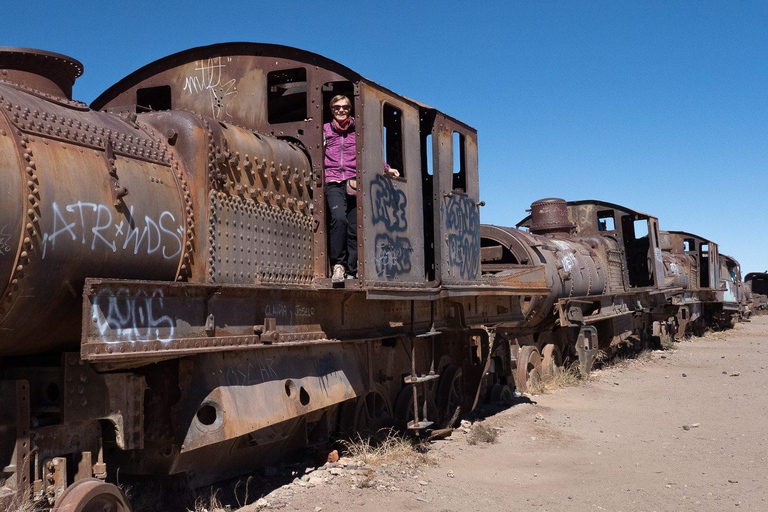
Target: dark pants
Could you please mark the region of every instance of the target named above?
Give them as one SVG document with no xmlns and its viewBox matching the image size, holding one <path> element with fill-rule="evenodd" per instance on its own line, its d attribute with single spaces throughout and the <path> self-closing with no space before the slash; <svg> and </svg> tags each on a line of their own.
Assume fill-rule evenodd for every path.
<svg viewBox="0 0 768 512">
<path fill-rule="evenodd" d="M 348 274 L 357 274 L 357 220 L 356 197 L 347 195 L 346 190 L 346 182 L 337 183 L 331 182 L 326 184 L 325 192 L 328 209 L 330 213 L 329 254 L 332 267 L 337 264 L 343 265 Z"/>
</svg>

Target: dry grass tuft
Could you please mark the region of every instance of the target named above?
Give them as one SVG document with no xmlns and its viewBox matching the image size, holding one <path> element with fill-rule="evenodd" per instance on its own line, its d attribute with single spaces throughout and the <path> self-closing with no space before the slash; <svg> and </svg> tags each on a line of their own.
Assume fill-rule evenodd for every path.
<svg viewBox="0 0 768 512">
<path fill-rule="evenodd" d="M 497 441 L 498 433 L 495 429 L 484 422 L 477 422 L 472 425 L 467 441 L 471 445 L 476 445 L 482 443 L 494 444 Z"/>
<path fill-rule="evenodd" d="M 661 339 L 661 343 L 660 343 L 662 350 L 676 350 L 677 346 L 672 336 L 662 336 Z"/>
<path fill-rule="evenodd" d="M 578 362 L 574 362 L 569 367 L 557 367 L 552 374 L 545 375 L 538 380 L 528 384 L 528 392 L 531 394 L 541 394 L 558 389 L 577 386 L 589 379 L 589 376 L 583 376 L 579 369 Z"/>
<path fill-rule="evenodd" d="M 369 465 L 378 465 L 389 462 L 411 463 L 415 465 L 432 464 L 432 460 L 428 453 L 428 448 L 426 444 L 422 443 L 415 444 L 411 439 L 407 438 L 395 431 L 389 430 L 381 440 L 373 438 L 358 436 L 356 440 L 342 441 L 348 456 L 361 461 Z"/>
<path fill-rule="evenodd" d="M 214 491 L 213 488 L 208 498 L 198 497 L 195 502 L 195 508 L 193 512 L 229 512 L 231 509 L 222 505 L 217 496 L 218 490 Z"/>
<path fill-rule="evenodd" d="M 44 510 L 43 503 L 35 502 L 22 495 L 17 494 L 8 504 L 7 502 L 8 507 L 7 512 L 40 512 Z"/>
</svg>

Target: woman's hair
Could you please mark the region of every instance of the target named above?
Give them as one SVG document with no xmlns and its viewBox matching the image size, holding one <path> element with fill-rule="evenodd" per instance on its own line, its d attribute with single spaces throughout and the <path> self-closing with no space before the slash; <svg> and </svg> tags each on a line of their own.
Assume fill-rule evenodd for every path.
<svg viewBox="0 0 768 512">
<path fill-rule="evenodd" d="M 351 106 L 353 104 L 352 103 L 348 97 L 344 95 L 340 94 L 335 96 L 330 100 L 329 105 L 329 106 L 333 106 L 336 102 L 343 100 L 347 100 L 347 103 L 348 101 Z"/>
</svg>

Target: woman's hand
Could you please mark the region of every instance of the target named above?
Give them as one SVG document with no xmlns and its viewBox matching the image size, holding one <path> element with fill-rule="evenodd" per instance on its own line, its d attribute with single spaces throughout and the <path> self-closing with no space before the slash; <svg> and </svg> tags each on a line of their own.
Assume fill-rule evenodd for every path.
<svg viewBox="0 0 768 512">
<path fill-rule="evenodd" d="M 392 178 L 396 178 L 400 176 L 400 174 L 398 170 L 394 168 L 389 167 L 384 170 L 386 175 Z"/>
</svg>

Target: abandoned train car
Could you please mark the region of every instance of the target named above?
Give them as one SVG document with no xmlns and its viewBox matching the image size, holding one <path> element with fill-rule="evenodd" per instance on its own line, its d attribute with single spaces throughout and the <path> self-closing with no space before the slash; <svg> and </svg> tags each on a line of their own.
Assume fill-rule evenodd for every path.
<svg viewBox="0 0 768 512">
<path fill-rule="evenodd" d="M 717 244 L 688 233 L 659 231 L 658 218 L 608 202 L 591 200 L 567 202 L 561 199 L 551 198 L 533 202 L 530 214 L 513 228 L 481 225 L 482 269 L 488 275 L 522 266 L 544 265 L 549 294 L 523 298 L 528 315 L 517 322 L 505 322 L 494 326 L 497 340 L 507 338 L 509 346 L 497 345 L 495 356 L 502 360 L 511 359 L 517 387 L 524 390 L 531 379 L 537 379 L 567 358 L 579 360 L 583 372 L 589 371 L 600 349 L 611 355 L 628 348 L 636 350 L 693 332 L 697 333 L 713 323 L 723 326 L 732 325 L 745 310 L 743 295 L 740 291 L 740 269 L 735 259 L 719 255 Z"/>
<path fill-rule="evenodd" d="M 82 72 L 82 64 L 66 56 L 29 49 L 3 48 L 0 52 L 0 187 L 4 241 L 0 264 L 0 387 L 1 500 L 21 495 L 47 500 L 56 510 L 107 503 L 117 511 L 129 509 L 124 496 L 112 482 L 118 467 L 121 475 L 181 476 L 198 485 L 264 464 L 291 449 L 321 443 L 340 431 L 371 431 L 393 425 L 419 432 L 473 409 L 491 364 L 492 335 L 486 327 L 520 311 L 522 298 L 546 293 L 543 267 L 513 269 L 491 277 L 481 276 L 476 131 L 436 109 L 396 94 L 321 56 L 283 46 L 237 43 L 191 49 L 151 63 L 112 86 L 89 107 L 71 99 L 72 84 Z M 323 175 L 322 124 L 329 119 L 328 100 L 339 93 L 351 98 L 357 124 L 359 275 L 334 288 L 329 277 Z M 510 381 L 501 375 L 490 389 L 497 397 L 509 392 Z M 399 178 L 381 174 L 384 161 L 401 170 Z"/>
<path fill-rule="evenodd" d="M 643 347 L 730 312 L 718 276 L 728 272 L 736 293 L 738 265 L 732 258 L 719 259 L 716 244 L 681 232 L 660 232 L 656 217 L 610 203 L 548 199 L 536 202 L 522 229 L 480 225 L 477 134 L 473 128 L 429 106 L 401 96 L 322 56 L 281 45 L 230 43 L 190 49 L 153 62 L 122 79 L 88 106 L 71 98 L 72 85 L 84 70 L 78 61 L 55 53 L 20 48 L 0 47 L 0 429 L 0 506 L 23 497 L 45 501 L 57 511 L 108 506 L 115 512 L 131 510 L 115 481 L 116 474 L 172 478 L 198 485 L 241 473 L 303 447 L 325 443 L 334 435 L 396 427 L 418 433 L 449 424 L 484 398 L 502 399 L 571 358 L 588 372 L 599 350 Z M 324 195 L 323 124 L 330 121 L 329 100 L 340 93 L 349 97 L 356 125 L 358 274 L 342 283 L 332 283 L 328 251 L 329 218 Z M 386 163 L 400 171 L 400 177 L 381 173 Z"/>
</svg>

